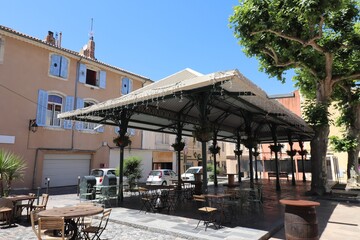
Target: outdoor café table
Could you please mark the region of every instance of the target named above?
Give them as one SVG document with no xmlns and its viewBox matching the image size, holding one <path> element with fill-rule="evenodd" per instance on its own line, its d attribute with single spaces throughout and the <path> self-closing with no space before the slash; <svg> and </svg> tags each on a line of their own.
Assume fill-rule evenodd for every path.
<svg viewBox="0 0 360 240">
<path fill-rule="evenodd" d="M 49 209 L 39 212 L 38 217 L 64 217 L 65 221 L 65 234 L 72 235 L 72 239 L 77 239 L 78 235 L 81 233 L 81 229 L 79 229 L 78 223 L 80 223 L 84 217 L 96 215 L 103 212 L 104 208 L 100 206 L 93 205 L 87 204 L 82 205 L 78 205 L 61 207 Z"/>
<path fill-rule="evenodd" d="M 11 201 L 12 201 L 13 205 L 13 219 L 15 219 L 16 215 L 16 205 L 18 202 L 32 200 L 30 199 L 34 199 L 38 198 L 36 196 L 32 196 L 23 194 L 24 195 L 11 195 L 7 197 L 4 198 L 7 199 Z"/>
<path fill-rule="evenodd" d="M 147 185 L 142 189 L 144 190 L 146 189 L 148 193 L 148 197 L 149 195 L 153 195 L 152 196 L 153 201 L 151 201 L 153 205 L 153 210 L 156 210 L 160 212 L 162 209 L 167 208 L 168 208 L 169 203 L 168 199 L 169 195 L 169 191 L 175 190 L 175 186 L 159 185 Z"/>
<path fill-rule="evenodd" d="M 215 194 L 203 194 L 209 201 L 210 206 L 213 207 L 217 208 L 219 215 L 220 213 L 220 218 L 219 227 L 221 227 L 221 226 L 224 221 L 226 217 L 225 215 L 226 209 L 225 199 L 231 197 L 231 194 L 225 193 L 219 193 Z"/>
</svg>

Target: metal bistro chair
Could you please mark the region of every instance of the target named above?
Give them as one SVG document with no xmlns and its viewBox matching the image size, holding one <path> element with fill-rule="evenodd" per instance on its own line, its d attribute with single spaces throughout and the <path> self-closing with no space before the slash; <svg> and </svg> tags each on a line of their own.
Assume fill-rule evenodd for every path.
<svg viewBox="0 0 360 240">
<path fill-rule="evenodd" d="M 218 229 L 217 225 L 216 227 L 216 222 L 215 213 L 217 212 L 217 208 L 207 206 L 207 202 L 205 196 L 201 195 L 193 195 L 193 200 L 197 203 L 198 207 L 199 205 L 201 206 L 198 210 L 200 214 L 201 219 L 199 220 L 197 226 L 196 225 L 195 230 L 199 225 L 202 220 L 205 226 L 205 232 L 211 222 L 214 225 L 215 229 Z"/>
<path fill-rule="evenodd" d="M 40 209 L 41 210 L 46 210 L 47 204 L 49 198 L 49 194 L 42 194 L 42 199 L 41 204 L 35 204 L 32 206 L 32 210 Z"/>
<path fill-rule="evenodd" d="M 97 225 L 94 225 L 94 224 L 84 228 L 82 231 L 84 233 L 84 237 L 89 240 L 97 239 L 100 240 L 100 237 L 103 232 L 106 228 L 110 215 L 112 209 L 111 208 L 109 209 L 105 209 L 100 220 Z M 90 236 L 92 233 L 92 237 Z"/>
</svg>

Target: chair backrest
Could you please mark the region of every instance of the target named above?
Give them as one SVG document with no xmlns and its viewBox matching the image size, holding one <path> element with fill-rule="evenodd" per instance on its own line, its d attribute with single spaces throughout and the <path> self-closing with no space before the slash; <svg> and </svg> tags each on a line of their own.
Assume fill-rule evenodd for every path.
<svg viewBox="0 0 360 240">
<path fill-rule="evenodd" d="M 206 200 L 205 196 L 201 195 L 193 195 L 193 200 L 199 202 L 206 202 Z"/>
<path fill-rule="evenodd" d="M 207 205 L 207 201 L 204 195 L 193 195 L 193 199 L 195 202 L 197 207 L 203 207 Z"/>
<path fill-rule="evenodd" d="M 32 206 L 35 200 L 35 198 L 30 199 L 28 201 L 28 205 L 31 206 Z M 29 193 L 28 195 L 31 197 L 35 197 L 36 196 L 35 193 Z"/>
<path fill-rule="evenodd" d="M 11 200 L 4 198 L 0 198 L 0 207 L 6 207 L 12 209 L 13 209 L 13 204 Z M 0 214 L 0 221 L 6 220 L 5 216 L 4 214 Z"/>
<path fill-rule="evenodd" d="M 103 212 L 99 226 L 99 233 L 100 231 L 99 238 L 100 236 L 101 232 L 105 230 L 108 223 L 108 222 L 110 215 L 110 214 L 112 210 L 110 207 L 109 209 L 105 209 Z"/>
<path fill-rule="evenodd" d="M 42 217 L 38 218 L 38 238 L 40 235 L 40 239 L 42 234 L 44 231 L 42 230 L 58 230 L 64 233 L 64 217 Z M 64 234 L 62 234 L 62 239 L 64 239 Z"/>
<path fill-rule="evenodd" d="M 43 208 L 46 209 L 47 203 L 49 198 L 49 194 L 42 194 L 42 201 L 41 205 L 45 207 Z"/>
<path fill-rule="evenodd" d="M 34 210 L 30 212 L 30 217 L 32 228 L 32 229 L 35 233 L 37 236 L 38 232 L 37 228 L 38 222 L 38 218 L 39 220 L 38 213 L 42 210 Z"/>
<path fill-rule="evenodd" d="M 4 207 L 13 208 L 13 204 L 11 200 L 4 198 L 0 198 L 0 207 Z"/>
</svg>

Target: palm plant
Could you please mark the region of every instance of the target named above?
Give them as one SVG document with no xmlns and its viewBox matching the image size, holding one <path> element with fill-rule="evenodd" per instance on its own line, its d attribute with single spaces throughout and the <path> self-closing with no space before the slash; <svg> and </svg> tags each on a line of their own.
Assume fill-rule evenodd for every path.
<svg viewBox="0 0 360 240">
<path fill-rule="evenodd" d="M 19 180 L 23 179 L 24 170 L 26 169 L 26 164 L 21 157 L 11 152 L 6 151 L 2 149 L 0 149 L 0 196 L 7 195 L 10 193 L 11 189 L 11 185 L 13 180 Z M 5 184 L 5 189 L 4 186 L 4 182 Z"/>
</svg>

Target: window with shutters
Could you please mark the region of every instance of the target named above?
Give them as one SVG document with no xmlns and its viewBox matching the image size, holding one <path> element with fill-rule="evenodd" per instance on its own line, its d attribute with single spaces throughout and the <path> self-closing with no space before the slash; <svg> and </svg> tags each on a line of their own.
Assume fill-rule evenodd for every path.
<svg viewBox="0 0 360 240">
<path fill-rule="evenodd" d="M 106 72 L 98 69 L 97 68 L 80 63 L 78 68 L 78 81 L 87 85 L 94 87 L 98 87 L 100 88 L 105 89 L 106 85 Z"/>
<path fill-rule="evenodd" d="M 60 127 L 61 125 L 61 120 L 56 116 L 62 112 L 63 101 L 63 97 L 62 97 L 58 95 L 49 94 L 48 97 L 47 109 L 46 120 L 46 124 L 47 126 Z"/>
<path fill-rule="evenodd" d="M 4 63 L 3 62 L 4 54 L 4 44 L 5 46 L 4 37 L 3 39 L 0 35 L 0 64 Z"/>
<path fill-rule="evenodd" d="M 51 54 L 50 57 L 50 66 L 49 73 L 51 76 L 58 77 L 65 79 L 69 78 L 68 77 L 68 70 L 69 62 L 68 58 L 65 57 L 57 54 Z"/>
<path fill-rule="evenodd" d="M 97 129 L 98 124 L 89 122 L 83 122 L 83 129 L 81 130 L 87 130 L 94 131 L 94 129 Z M 94 101 L 88 100 L 84 100 L 84 107 L 88 107 L 94 105 L 95 103 Z"/>
<path fill-rule="evenodd" d="M 125 95 L 131 92 L 132 90 L 132 80 L 128 78 L 124 77 L 123 79 L 122 77 L 121 84 L 121 94 L 124 95 Z"/>
</svg>

